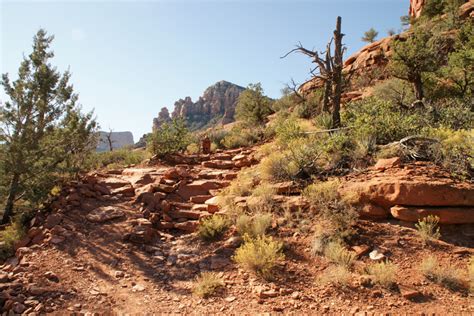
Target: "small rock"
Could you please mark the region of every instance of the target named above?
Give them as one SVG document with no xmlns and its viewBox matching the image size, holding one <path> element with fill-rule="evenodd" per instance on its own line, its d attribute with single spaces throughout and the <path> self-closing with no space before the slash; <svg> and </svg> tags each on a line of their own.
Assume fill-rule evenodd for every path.
<svg viewBox="0 0 474 316">
<path fill-rule="evenodd" d="M 145 291 L 145 286 L 144 286 L 140 284 L 136 284 L 136 285 L 132 287 L 132 290 L 136 292 L 141 292 Z"/>
<path fill-rule="evenodd" d="M 53 282 L 59 282 L 59 277 L 51 271 L 49 271 L 44 274 L 44 275 L 47 279 Z"/>
<path fill-rule="evenodd" d="M 258 294 L 261 299 L 271 298 L 279 296 L 279 292 L 276 291 L 272 289 L 271 290 L 263 291 L 259 292 Z"/>
<path fill-rule="evenodd" d="M 124 272 L 122 271 L 115 271 L 114 275 L 116 279 L 117 278 L 121 278 L 125 276 Z"/>
<path fill-rule="evenodd" d="M 402 296 L 403 297 L 409 300 L 413 299 L 417 297 L 421 296 L 421 293 L 418 291 L 414 289 L 404 285 L 399 285 L 399 289 Z"/>
<path fill-rule="evenodd" d="M 225 301 L 230 303 L 231 302 L 235 301 L 236 299 L 236 297 L 234 296 L 231 296 L 227 297 L 224 299 Z"/>
<path fill-rule="evenodd" d="M 385 257 L 385 255 L 377 250 L 378 249 L 376 249 L 369 253 L 369 255 L 370 259 L 376 261 L 380 261 L 384 259 Z"/>
</svg>

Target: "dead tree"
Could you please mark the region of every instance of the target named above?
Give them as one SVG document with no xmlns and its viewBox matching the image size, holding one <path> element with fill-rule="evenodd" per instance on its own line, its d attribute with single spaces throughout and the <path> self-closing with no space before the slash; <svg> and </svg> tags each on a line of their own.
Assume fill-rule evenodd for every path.
<svg viewBox="0 0 474 316">
<path fill-rule="evenodd" d="M 311 58 L 312 62 L 316 64 L 315 68 L 310 71 L 314 79 L 318 79 L 322 81 L 324 85 L 324 91 L 322 109 L 325 112 L 330 112 L 332 115 L 332 128 L 335 129 L 340 127 L 340 106 L 343 87 L 342 73 L 343 65 L 343 56 L 345 49 L 342 44 L 342 39 L 344 35 L 341 32 L 341 17 L 337 18 L 336 28 L 333 33 L 334 35 L 327 45 L 325 53 L 306 49 L 300 43 L 292 50 L 280 58 L 284 58 L 294 52 L 299 52 Z M 331 48 L 334 42 L 334 56 L 332 56 Z M 324 54 L 324 58 L 319 56 Z"/>
<path fill-rule="evenodd" d="M 109 132 L 105 135 L 107 143 L 109 147 L 109 151 L 113 151 L 113 145 L 114 141 L 112 140 L 112 136 L 113 130 L 111 129 L 109 129 Z"/>
</svg>

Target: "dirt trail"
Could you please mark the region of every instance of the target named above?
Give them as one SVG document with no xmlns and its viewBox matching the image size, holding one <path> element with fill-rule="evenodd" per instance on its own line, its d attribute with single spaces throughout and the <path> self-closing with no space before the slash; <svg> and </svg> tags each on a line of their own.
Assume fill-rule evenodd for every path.
<svg viewBox="0 0 474 316">
<path fill-rule="evenodd" d="M 361 314 L 436 312 L 440 314 L 451 313 L 474 313 L 474 303 L 465 291 L 451 291 L 426 281 L 417 270 L 420 259 L 433 254 L 443 263 L 462 268 L 473 253 L 474 239 L 472 224 L 443 229 L 443 240 L 432 247 L 423 247 L 417 238 L 412 225 L 393 220 L 375 222 L 361 220 L 356 228 L 357 236 L 352 244 L 381 249 L 399 268 L 399 284 L 422 293 L 417 300 L 412 301 L 404 298 L 400 290 L 392 291 L 363 285 L 363 279 L 356 276 L 351 284 L 343 289 L 328 285 L 318 285 L 315 280 L 329 265 L 324 258 L 311 258 L 309 246 L 312 241 L 297 217 L 292 226 L 280 226 L 276 234 L 286 245 L 286 261 L 276 268 L 273 282 L 264 281 L 238 269 L 231 259 L 237 245 L 232 230 L 219 242 L 205 243 L 189 232 L 194 229 L 199 217 L 208 215 L 216 211 L 215 206 L 204 202 L 226 186 L 240 168 L 252 164 L 253 150 L 238 150 L 215 154 L 204 158 L 188 157 L 171 165 L 127 169 L 94 175 L 66 190 L 63 203 L 59 198 L 56 212 L 39 216 L 24 243 L 28 247 L 19 247 L 16 257 L 9 260 L 0 268 L 0 305 L 4 304 L 3 311 L 28 314 L 53 313 L 116 314 L 156 314 L 167 313 L 200 314 L 208 313 L 247 314 L 274 312 L 315 314 L 332 313 Z M 218 271 L 227 285 L 212 298 L 201 299 L 192 295 L 193 280 L 201 271 Z M 354 269 L 362 269 L 363 264 L 371 260 L 362 255 Z"/>
</svg>

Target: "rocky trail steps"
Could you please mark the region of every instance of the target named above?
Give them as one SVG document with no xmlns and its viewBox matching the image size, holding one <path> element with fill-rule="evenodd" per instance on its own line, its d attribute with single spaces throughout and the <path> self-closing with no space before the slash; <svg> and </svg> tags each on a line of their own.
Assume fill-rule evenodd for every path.
<svg viewBox="0 0 474 316">
<path fill-rule="evenodd" d="M 278 230 L 278 238 L 284 240 L 286 261 L 276 268 L 274 281 L 266 282 L 240 270 L 230 259 L 241 241 L 231 230 L 219 242 L 205 243 L 190 233 L 196 230 L 200 218 L 219 212 L 214 196 L 234 179 L 240 169 L 256 163 L 255 152 L 252 148 L 220 152 L 215 154 L 171 157 L 172 163 L 161 163 L 91 174 L 65 187 L 51 205 L 53 211 L 38 214 L 33 220 L 25 238 L 16 244 L 16 255 L 0 266 L 0 304 L 4 313 L 37 315 L 46 313 L 95 315 L 100 314 L 155 314 L 168 313 L 193 314 L 216 313 L 234 314 L 275 313 L 279 312 L 305 314 L 339 313 L 364 315 L 385 313 L 452 312 L 474 313 L 474 304 L 466 293 L 449 291 L 426 281 L 416 270 L 421 257 L 431 254 L 454 266 L 464 265 L 474 252 L 474 230 L 472 224 L 442 227 L 443 239 L 431 248 L 423 247 L 418 239 L 411 223 L 402 222 L 392 216 L 394 208 L 405 189 L 394 190 L 390 203 L 380 203 L 370 185 L 385 174 L 406 173 L 410 178 L 423 172 L 424 166 L 402 168 L 397 165 L 373 168 L 366 173 L 347 179 L 347 186 L 357 186 L 357 191 L 366 192 L 364 203 L 377 205 L 375 214 L 371 205 L 366 217 L 380 220 L 360 220 L 356 227 L 357 237 L 352 242 L 352 249 L 359 255 L 358 266 L 370 260 L 366 254 L 375 248 L 400 267 L 399 288 L 394 291 L 365 286 L 362 277 L 355 277 L 350 286 L 342 291 L 329 285 L 315 286 L 315 277 L 329 266 L 323 258 L 313 258 L 310 254 L 311 235 L 298 228 L 282 226 Z M 202 299 L 191 295 L 193 280 L 201 271 L 217 271 L 225 281 L 225 286 L 214 298 Z M 300 210 L 310 209 L 308 203 L 292 190 L 292 183 L 275 184 L 278 194 L 274 200 Z M 472 186 L 460 188 L 472 198 Z M 446 180 L 444 184 L 452 188 L 457 188 Z"/>
</svg>

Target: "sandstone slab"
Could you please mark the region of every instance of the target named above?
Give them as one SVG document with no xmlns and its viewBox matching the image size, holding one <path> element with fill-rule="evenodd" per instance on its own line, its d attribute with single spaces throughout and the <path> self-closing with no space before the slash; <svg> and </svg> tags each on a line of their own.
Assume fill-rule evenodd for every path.
<svg viewBox="0 0 474 316">
<path fill-rule="evenodd" d="M 412 207 L 400 206 L 396 205 L 390 209 L 392 216 L 396 218 L 404 221 L 415 222 L 428 216 L 433 215 L 439 217 L 439 224 L 469 224 L 474 223 L 474 207 Z"/>
<path fill-rule="evenodd" d="M 115 219 L 124 217 L 125 215 L 123 211 L 111 206 L 108 206 L 104 207 L 100 207 L 95 209 L 88 214 L 86 215 L 87 221 L 88 220 L 95 223 L 102 223 Z"/>
</svg>

